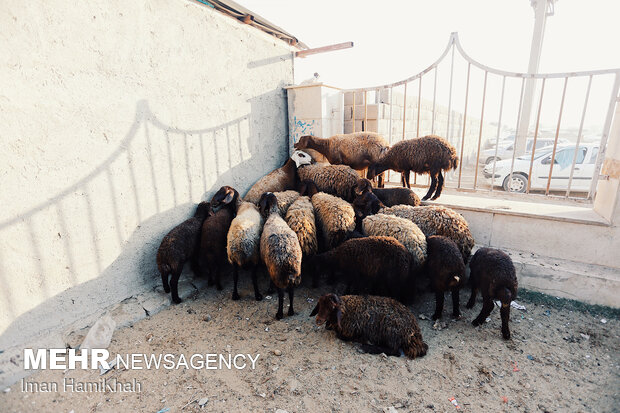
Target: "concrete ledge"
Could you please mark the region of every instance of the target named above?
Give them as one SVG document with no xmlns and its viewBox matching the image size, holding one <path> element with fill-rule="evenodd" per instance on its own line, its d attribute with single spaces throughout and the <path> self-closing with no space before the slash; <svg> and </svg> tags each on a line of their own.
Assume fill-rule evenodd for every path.
<svg viewBox="0 0 620 413">
<path fill-rule="evenodd" d="M 516 268 L 520 287 L 559 297 L 581 301 L 590 304 L 602 305 L 614 308 L 620 308 L 620 301 L 617 296 L 620 289 L 620 270 L 613 268 L 539 256 L 532 253 L 513 250 L 503 250 L 511 256 Z"/>
</svg>

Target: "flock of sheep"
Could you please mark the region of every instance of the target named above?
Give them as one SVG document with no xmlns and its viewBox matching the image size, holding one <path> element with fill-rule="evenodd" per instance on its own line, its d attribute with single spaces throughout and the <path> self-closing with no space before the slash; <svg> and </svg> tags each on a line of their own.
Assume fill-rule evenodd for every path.
<svg viewBox="0 0 620 413">
<path fill-rule="evenodd" d="M 315 288 L 324 274 L 330 286 L 339 281 L 345 285 L 345 295 L 327 294 L 321 297 L 312 313 L 318 325 L 324 323 L 342 339 L 362 342 L 364 351 L 394 355 L 404 354 L 412 358 L 423 356 L 427 350 L 415 317 L 405 305 L 420 289 L 430 287 L 436 298 L 434 321 L 442 316 L 445 292 L 452 292 L 452 315 L 459 318 L 459 292 L 466 282 L 466 268 L 475 242 L 464 217 L 449 208 L 437 205 L 420 206 L 420 199 L 409 188 L 409 172 L 431 174 L 431 185 L 423 200 L 440 197 L 444 181 L 442 173 L 458 166 L 456 151 L 445 139 L 432 135 L 399 142 L 391 146 L 377 133 L 362 132 L 335 136 L 325 139 L 304 135 L 295 145 L 295 151 L 284 165 L 260 179 L 243 198 L 230 186 L 222 186 L 209 202 L 200 202 L 193 216 L 173 229 L 165 236 L 157 253 L 157 263 L 165 293 L 171 292 L 173 303 L 180 303 L 177 286 L 184 264 L 189 261 L 195 274 L 208 276 L 208 283 L 222 289 L 220 278 L 223 267 L 229 263 L 233 266 L 234 285 L 232 300 L 239 300 L 238 285 L 239 269 L 250 270 L 256 300 L 262 299 L 258 283 L 258 269 L 264 265 L 270 277 L 269 293 L 277 290 L 279 300 L 276 318 L 283 319 L 284 289 L 289 293 L 288 315 L 293 315 L 294 287 L 300 284 L 302 274 L 312 280 Z M 502 336 L 510 339 L 508 323 L 511 302 L 517 295 L 517 281 L 513 264 L 508 255 L 496 249 L 480 248 L 469 262 L 471 295 L 466 308 L 473 308 L 478 290 L 483 298 L 483 309 L 472 324 L 476 326 L 483 323 L 493 309 L 493 300 L 501 301 Z M 401 173 L 403 188 L 383 188 L 383 172 L 388 169 Z"/>
</svg>

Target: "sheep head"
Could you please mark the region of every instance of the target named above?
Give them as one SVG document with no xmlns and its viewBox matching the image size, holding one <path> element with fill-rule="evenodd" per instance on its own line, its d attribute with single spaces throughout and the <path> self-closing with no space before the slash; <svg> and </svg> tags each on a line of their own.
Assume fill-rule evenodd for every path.
<svg viewBox="0 0 620 413">
<path fill-rule="evenodd" d="M 296 167 L 299 168 L 300 166 L 307 165 L 308 165 L 314 162 L 311 156 L 305 152 L 299 150 L 295 150 L 291 156 L 291 159 L 296 163 Z"/>
<path fill-rule="evenodd" d="M 378 213 L 381 208 L 386 207 L 378 198 L 374 193 L 370 192 L 364 192 L 360 195 L 357 195 L 352 204 L 355 212 L 356 220 L 360 222 L 366 217 Z"/>
<path fill-rule="evenodd" d="M 210 202 L 202 201 L 204 202 L 199 203 L 197 207 L 196 211 L 194 215 L 195 217 L 199 217 L 203 219 L 205 219 L 213 215 L 213 211 Z"/>
<path fill-rule="evenodd" d="M 239 196 L 238 192 L 233 188 L 229 186 L 222 186 L 211 199 L 211 205 L 215 208 L 226 205 L 231 205 L 236 206 L 237 201 Z"/>
<path fill-rule="evenodd" d="M 278 210 L 276 195 L 271 192 L 264 192 L 259 201 L 259 208 L 260 212 L 263 217 L 267 217 L 271 212 Z"/>
<path fill-rule="evenodd" d="M 310 147 L 311 149 L 313 141 L 313 140 L 317 138 L 311 135 L 303 135 L 299 140 L 299 141 L 294 144 L 294 148 L 297 149 L 305 149 Z"/>
<path fill-rule="evenodd" d="M 354 188 L 354 191 L 356 195 L 361 195 L 367 192 L 372 192 L 372 184 L 370 180 L 363 178 L 359 178 Z"/>
<path fill-rule="evenodd" d="M 315 194 L 319 192 L 317 186 L 315 182 L 311 180 L 304 180 L 299 184 L 297 189 L 301 196 L 305 196 L 306 195 L 310 197 L 310 198 Z"/>
<path fill-rule="evenodd" d="M 321 325 L 327 321 L 333 324 L 335 320 L 335 323 L 340 331 L 341 327 L 342 311 L 342 301 L 336 294 L 330 293 L 332 294 L 327 294 L 320 297 L 316 306 L 311 313 L 310 316 L 317 316 L 315 321 L 317 325 Z"/>
</svg>

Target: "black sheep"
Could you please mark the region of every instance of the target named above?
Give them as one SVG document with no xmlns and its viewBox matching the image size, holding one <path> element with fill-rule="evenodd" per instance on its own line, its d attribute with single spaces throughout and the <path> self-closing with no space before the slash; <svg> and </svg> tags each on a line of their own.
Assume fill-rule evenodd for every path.
<svg viewBox="0 0 620 413">
<path fill-rule="evenodd" d="M 357 293 L 367 293 L 385 296 L 390 296 L 402 301 L 408 298 L 414 286 L 415 269 L 411 254 L 403 245 L 393 237 L 377 236 L 349 239 L 334 249 L 314 257 L 317 274 L 321 270 L 327 269 L 332 273 L 330 279 L 334 280 L 334 272 L 338 270 L 344 274 L 348 293 L 351 289 Z"/>
<path fill-rule="evenodd" d="M 205 220 L 213 214 L 210 202 L 201 202 L 197 207 L 194 216 L 188 219 L 171 230 L 163 239 L 158 250 L 156 258 L 158 269 L 161 275 L 163 288 L 166 293 L 172 293 L 172 299 L 174 303 L 182 302 L 178 295 L 178 281 L 184 265 L 186 261 L 191 259 L 192 268 L 196 274 L 197 271 L 196 260 L 196 254 L 200 242 L 201 228 Z M 171 274 L 170 285 L 167 277 Z"/>
<path fill-rule="evenodd" d="M 370 180 L 361 178 L 357 182 L 355 193 L 358 195 L 368 192 L 374 193 L 377 197 L 385 206 L 390 207 L 396 205 L 405 205 L 418 206 L 421 202 L 417 194 L 410 189 L 405 187 L 383 188 L 373 188 Z"/>
<path fill-rule="evenodd" d="M 481 248 L 474 255 L 470 263 L 470 275 L 471 295 L 466 307 L 471 309 L 475 304 L 476 295 L 479 289 L 483 298 L 483 307 L 477 318 L 472 321 L 473 326 L 482 325 L 493 309 L 493 300 L 498 300 L 502 303 L 500 311 L 502 323 L 502 334 L 505 339 L 510 339 L 509 323 L 510 309 L 511 301 L 515 299 L 517 295 L 518 284 L 514 265 L 510 257 L 505 253 L 499 250 L 491 248 Z"/>
<path fill-rule="evenodd" d="M 421 332 L 414 315 L 406 306 L 391 298 L 384 297 L 348 295 L 340 296 L 333 294 L 327 294 L 319 298 L 317 305 L 309 316 L 316 316 L 316 325 L 327 323 L 327 327 L 333 328 L 339 338 L 346 341 L 353 340 L 363 343 L 362 349 L 367 352 L 377 354 L 382 352 L 388 355 L 399 356 L 401 348 L 405 355 L 410 358 L 422 357 L 426 354 L 428 347 L 423 340 Z"/>
<path fill-rule="evenodd" d="M 459 301 L 459 294 L 465 280 L 465 266 L 462 255 L 454 242 L 449 238 L 442 236 L 431 236 L 427 238 L 427 259 L 425 265 L 425 272 L 429 278 L 432 291 L 435 293 L 436 303 L 435 312 L 432 317 L 433 321 L 441 318 L 444 304 L 444 293 L 451 290 L 453 309 L 453 317 L 457 318 L 460 316 Z"/>
<path fill-rule="evenodd" d="M 229 186 L 222 186 L 215 195 L 211 198 L 211 204 L 213 208 L 219 207 L 221 208 L 211 217 L 202 224 L 200 251 L 200 266 L 203 274 L 208 267 L 208 285 L 212 285 L 215 283 L 218 290 L 222 290 L 220 279 L 221 268 L 225 263 L 227 259 L 227 235 L 230 225 L 236 214 L 238 208 L 241 201 L 238 192 L 233 188 Z"/>
</svg>

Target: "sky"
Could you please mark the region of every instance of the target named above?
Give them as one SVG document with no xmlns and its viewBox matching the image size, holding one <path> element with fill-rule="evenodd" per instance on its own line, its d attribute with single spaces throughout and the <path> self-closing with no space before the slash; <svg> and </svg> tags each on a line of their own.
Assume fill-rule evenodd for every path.
<svg viewBox="0 0 620 413">
<path fill-rule="evenodd" d="M 348 41 L 354 41 L 353 49 L 325 53 L 295 60 L 295 83 L 311 78 L 314 72 L 319 72 L 321 82 L 343 88 L 353 88 L 375 86 L 402 80 L 423 70 L 435 61 L 445 49 L 451 32 L 458 32 L 461 44 L 470 57 L 487 66 L 513 72 L 527 72 L 534 20 L 534 11 L 529 0 L 413 0 L 406 1 L 326 0 L 300 1 L 282 0 L 236 0 L 241 4 L 292 34 L 312 48 Z M 557 0 L 554 13 L 547 21 L 539 72 L 567 72 L 613 68 L 620 68 L 620 32 L 617 27 L 620 19 L 620 0 Z M 570 113 L 563 122 L 573 127 L 579 123 L 587 82 L 571 82 L 567 92 L 566 108 Z M 561 81 L 548 82 L 545 97 L 552 110 L 544 110 L 540 121 L 550 126 L 557 122 L 558 112 L 552 108 L 559 105 L 562 88 Z M 611 81 L 594 81 L 588 112 L 603 113 L 609 101 Z M 455 100 L 464 100 L 464 95 L 466 66 L 463 62 L 455 72 Z M 507 82 L 508 110 L 516 114 L 520 82 Z M 447 94 L 446 87 L 449 68 L 439 66 L 438 99 L 445 104 Z M 472 71 L 470 89 L 481 96 L 483 74 Z M 488 93 L 499 96 L 501 81 L 490 77 Z M 433 79 L 427 78 L 422 96 L 428 99 Z M 480 105 L 481 97 L 472 96 L 471 111 Z M 602 124 L 600 116 L 595 119 L 587 115 L 586 124 Z M 494 104 L 490 116 L 496 117 L 498 104 Z M 450 65 L 447 58 L 442 66 Z"/>
</svg>

